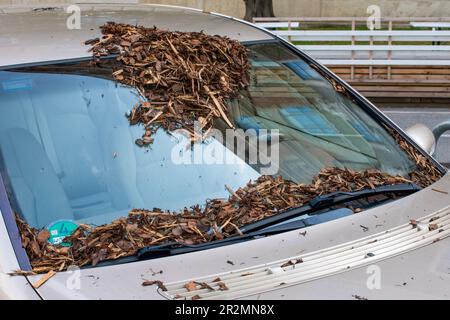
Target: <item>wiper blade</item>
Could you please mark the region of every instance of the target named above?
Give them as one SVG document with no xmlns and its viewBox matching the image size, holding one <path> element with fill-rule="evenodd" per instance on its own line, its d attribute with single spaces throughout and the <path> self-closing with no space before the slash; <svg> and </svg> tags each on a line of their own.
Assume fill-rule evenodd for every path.
<svg viewBox="0 0 450 320">
<path fill-rule="evenodd" d="M 330 207 L 352 201 L 377 195 L 388 194 L 410 194 L 420 190 L 420 187 L 413 183 L 404 183 L 406 184 L 401 184 L 380 186 L 373 189 L 368 189 L 352 192 L 334 192 L 329 194 L 316 197 L 304 205 L 299 207 L 290 209 L 286 211 L 247 225 L 240 228 L 241 231 L 246 234 L 250 232 L 264 228 L 304 214 L 312 214 L 315 212 L 326 209 Z"/>
<path fill-rule="evenodd" d="M 256 231 L 249 233 L 254 236 L 265 236 L 278 233 L 296 230 L 318 224 L 337 219 L 354 214 L 353 210 L 346 208 L 337 208 L 339 209 L 330 210 L 317 215 L 308 215 L 300 219 L 292 219 L 292 221 L 283 222 L 279 224 L 272 225 Z"/>
<path fill-rule="evenodd" d="M 413 183 L 405 183 L 407 184 L 386 185 L 377 187 L 373 189 L 366 189 L 358 191 L 352 192 L 336 192 L 321 196 L 316 197 L 309 202 L 309 205 L 313 208 L 329 207 L 331 205 L 338 204 L 350 201 L 368 197 L 378 195 L 393 193 L 407 193 L 407 194 L 415 192 L 421 189 L 420 187 Z"/>
<path fill-rule="evenodd" d="M 225 239 L 196 244 L 190 245 L 182 244 L 174 242 L 169 243 L 162 245 L 145 247 L 139 250 L 137 254 L 137 260 L 143 260 L 174 255 L 209 249 L 222 246 L 253 239 L 260 236 L 257 234 L 248 234 L 246 235 L 242 235 L 230 237 Z"/>
</svg>

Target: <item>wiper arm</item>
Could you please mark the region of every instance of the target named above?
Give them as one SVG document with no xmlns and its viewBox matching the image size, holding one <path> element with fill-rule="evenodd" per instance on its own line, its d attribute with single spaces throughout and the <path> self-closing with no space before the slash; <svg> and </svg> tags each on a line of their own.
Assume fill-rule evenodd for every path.
<svg viewBox="0 0 450 320">
<path fill-rule="evenodd" d="M 325 195 L 319 196 L 313 199 L 306 204 L 302 206 L 290 209 L 286 211 L 247 225 L 240 228 L 241 231 L 246 234 L 250 232 L 264 228 L 304 214 L 313 214 L 318 211 L 323 210 L 336 205 L 372 196 L 386 194 L 410 194 L 420 190 L 420 187 L 413 183 L 404 183 L 406 184 L 401 184 L 380 186 L 373 189 L 368 189 L 352 192 L 335 192 Z"/>
<path fill-rule="evenodd" d="M 351 192 L 336 192 L 328 194 L 323 196 L 319 196 L 311 200 L 309 204 L 313 209 L 317 208 L 328 207 L 332 205 L 338 204 L 371 196 L 378 195 L 393 193 L 407 193 L 407 194 L 415 192 L 421 189 L 420 187 L 413 183 L 405 183 L 407 184 L 386 185 L 377 187 L 373 189 L 364 189 L 359 191 Z"/>
<path fill-rule="evenodd" d="M 301 220 L 297 220 L 280 225 L 270 226 L 266 228 L 252 232 L 243 235 L 230 237 L 225 239 L 191 245 L 187 245 L 174 242 L 162 245 L 146 247 L 139 250 L 137 254 L 137 260 L 143 260 L 156 258 L 204 250 L 227 245 L 280 233 L 299 229 L 303 228 L 326 221 L 333 220 L 345 216 L 353 214 L 353 211 L 347 208 L 340 208 L 316 216 L 312 216 Z"/>
<path fill-rule="evenodd" d="M 143 260 L 186 253 L 204 250 L 222 246 L 231 244 L 236 242 L 240 242 L 253 239 L 259 237 L 259 234 L 247 234 L 227 238 L 220 240 L 211 241 L 209 242 L 190 245 L 182 244 L 174 242 L 163 244 L 165 245 L 153 246 L 145 247 L 139 250 L 137 254 L 137 260 Z"/>
</svg>

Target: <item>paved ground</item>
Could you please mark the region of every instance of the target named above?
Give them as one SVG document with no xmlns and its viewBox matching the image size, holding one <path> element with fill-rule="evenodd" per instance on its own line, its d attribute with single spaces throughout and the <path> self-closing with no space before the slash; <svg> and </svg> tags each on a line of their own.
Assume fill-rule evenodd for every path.
<svg viewBox="0 0 450 320">
<path fill-rule="evenodd" d="M 435 107 L 431 106 L 418 108 L 413 108 L 410 106 L 397 106 L 393 107 L 384 105 L 379 106 L 380 109 L 403 129 L 405 129 L 414 124 L 418 123 L 422 123 L 431 128 L 432 128 L 439 123 L 450 118 L 450 104 L 448 108 L 442 107 Z M 450 131 L 440 137 L 437 147 L 437 160 L 446 165 L 450 164 Z"/>
</svg>

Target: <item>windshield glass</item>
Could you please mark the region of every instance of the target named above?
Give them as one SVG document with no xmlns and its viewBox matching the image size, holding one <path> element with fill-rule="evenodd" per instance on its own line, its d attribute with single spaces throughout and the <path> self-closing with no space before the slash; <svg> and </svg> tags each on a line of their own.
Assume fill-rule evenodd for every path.
<svg viewBox="0 0 450 320">
<path fill-rule="evenodd" d="M 79 223 L 104 224 L 127 214 L 133 208 L 157 208 L 178 211 L 196 204 L 203 205 L 208 199 L 227 198 L 231 192 L 264 174 L 283 177 L 296 183 L 308 183 L 325 167 L 349 168 L 356 171 L 373 168 L 395 175 L 406 176 L 416 166 L 385 129 L 356 104 L 298 56 L 282 45 L 276 42 L 248 45 L 251 56 L 250 86 L 229 103 L 229 118 L 237 130 L 232 130 L 231 145 L 225 121 L 216 120 L 216 134 L 202 143 L 196 143 L 190 148 L 180 142 L 183 137 L 158 130 L 150 147 L 141 147 L 135 143 L 142 135 L 143 127 L 130 125 L 125 115 L 141 99 L 135 90 L 112 81 L 104 72 L 82 62 L 9 71 L 0 71 L 0 169 L 12 206 L 30 225 L 41 228 L 59 220 L 74 220 Z M 254 149 L 263 150 L 259 141 L 268 141 L 268 146 L 255 160 L 250 151 Z M 240 140 L 245 142 L 244 151 L 240 150 Z M 216 136 L 223 132 L 223 141 Z"/>
</svg>

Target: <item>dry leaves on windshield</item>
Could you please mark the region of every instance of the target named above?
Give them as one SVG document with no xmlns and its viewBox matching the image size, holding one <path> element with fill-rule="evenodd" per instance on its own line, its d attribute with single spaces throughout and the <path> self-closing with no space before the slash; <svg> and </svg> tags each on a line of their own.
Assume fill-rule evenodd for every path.
<svg viewBox="0 0 450 320">
<path fill-rule="evenodd" d="M 220 118 L 224 120 L 229 127 L 234 127 L 227 115 L 228 110 L 225 100 L 236 95 L 239 90 L 246 87 L 249 81 L 248 71 L 250 67 L 248 59 L 248 50 L 240 43 L 226 37 L 206 35 L 200 32 L 173 32 L 157 29 L 110 22 L 100 27 L 104 37 L 86 41 L 95 57 L 119 54 L 116 60 L 98 60 L 97 65 L 114 69 L 112 75 L 115 80 L 135 88 L 145 97 L 145 101 L 134 106 L 128 116 L 131 125 L 140 124 L 145 125 L 145 134 L 135 142 L 140 146 L 153 143 L 153 134 L 161 127 L 169 131 L 185 129 L 195 141 L 201 139 L 194 131 L 194 122 L 197 120 L 205 133 L 211 128 L 214 120 Z"/>
<path fill-rule="evenodd" d="M 28 254 L 35 273 L 44 273 L 50 270 L 63 270 L 72 265 L 83 266 L 89 264 L 96 265 L 102 261 L 115 259 L 136 254 L 140 248 L 168 243 L 197 244 L 239 235 L 240 227 L 277 214 L 294 207 L 301 206 L 317 196 L 337 191 L 355 191 L 385 185 L 404 183 L 410 181 L 402 177 L 389 175 L 373 169 L 359 172 L 332 167 L 323 169 L 310 184 L 298 184 L 280 177 L 264 176 L 236 190 L 230 190 L 230 197 L 226 199 L 211 199 L 202 206 L 196 205 L 178 212 L 163 211 L 158 209 L 151 210 L 137 209 L 132 210 L 127 217 L 120 218 L 107 225 L 96 227 L 81 224 L 72 235 L 63 241 L 71 243 L 71 247 L 54 246 L 49 243 L 47 233 L 30 227 L 26 222 L 17 217 L 23 245 Z"/>
<path fill-rule="evenodd" d="M 424 188 L 432 184 L 441 178 L 443 175 L 429 159 L 420 153 L 408 142 L 398 133 L 389 127 L 385 126 L 386 130 L 390 133 L 401 148 L 405 151 L 412 161 L 416 163 L 417 168 L 413 171 L 409 173 L 409 179 L 419 186 Z"/>
</svg>

